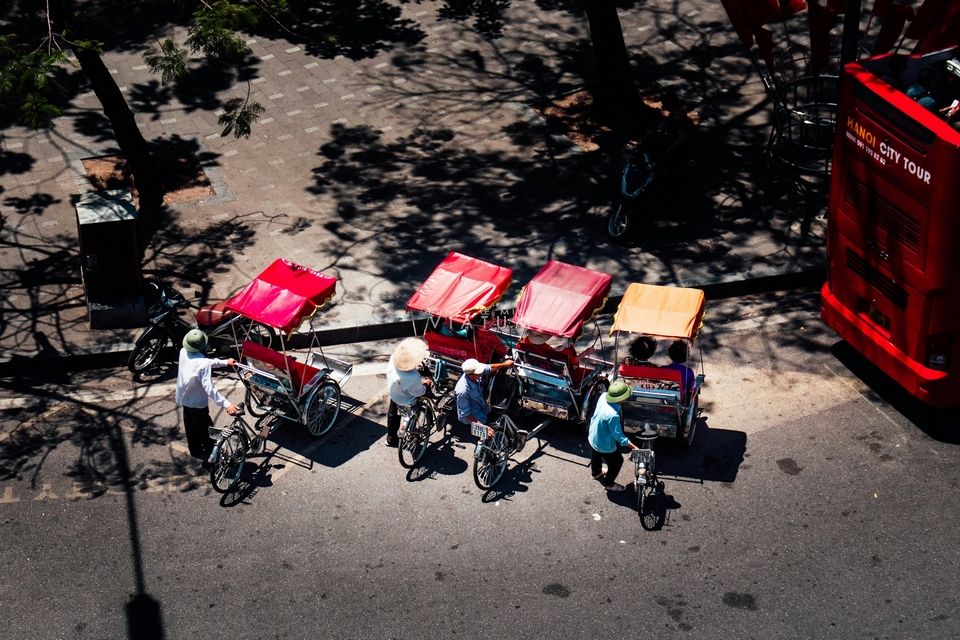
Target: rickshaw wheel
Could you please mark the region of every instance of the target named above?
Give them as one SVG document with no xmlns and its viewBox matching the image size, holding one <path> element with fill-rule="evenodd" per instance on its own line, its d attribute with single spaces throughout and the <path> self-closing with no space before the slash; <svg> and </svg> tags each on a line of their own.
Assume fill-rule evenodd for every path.
<svg viewBox="0 0 960 640">
<path fill-rule="evenodd" d="M 247 386 L 245 393 L 245 404 L 247 409 L 252 416 L 259 418 L 267 415 L 267 411 L 263 408 L 265 403 L 261 402 L 259 395 Z"/>
<path fill-rule="evenodd" d="M 519 384 L 516 378 L 505 370 L 502 370 L 497 372 L 492 381 L 489 396 L 489 403 L 490 407 L 503 412 L 510 412 L 514 407 L 519 391 Z"/>
<path fill-rule="evenodd" d="M 398 444 L 398 455 L 400 463 L 404 468 L 413 468 L 419 461 L 425 452 L 430 440 L 432 417 L 426 406 L 420 405 L 409 420 L 406 433 L 400 440 Z"/>
<path fill-rule="evenodd" d="M 589 424 L 596 407 L 599 397 L 606 392 L 609 386 L 609 382 L 603 379 L 596 382 L 589 390 L 585 405 L 582 410 L 583 420 L 583 432 L 586 433 L 589 429 Z"/>
<path fill-rule="evenodd" d="M 474 458 L 474 477 L 476 485 L 481 489 L 486 490 L 492 489 L 501 478 L 506 468 L 508 460 L 506 436 L 502 429 L 497 431 L 486 447 L 482 449 L 479 456 Z"/>
<path fill-rule="evenodd" d="M 658 482 L 653 485 L 646 485 L 639 487 L 637 492 L 638 498 L 638 514 L 641 521 L 641 525 L 644 530 L 652 531 L 659 530 L 663 526 L 665 519 L 666 511 L 662 493 Z"/>
<path fill-rule="evenodd" d="M 237 483 L 245 463 L 248 443 L 246 437 L 241 431 L 237 430 L 229 434 L 221 444 L 219 456 L 210 472 L 211 483 L 215 491 L 219 493 L 226 493 Z"/>
<path fill-rule="evenodd" d="M 699 396 L 696 397 L 686 417 L 685 432 L 684 430 L 683 438 L 678 439 L 682 448 L 688 448 L 691 446 L 694 439 L 698 420 L 697 419 L 699 400 Z"/>
<path fill-rule="evenodd" d="M 310 434 L 316 437 L 321 436 L 328 432 L 333 425 L 339 413 L 341 402 L 341 395 L 339 387 L 333 382 L 329 381 L 323 383 L 311 394 L 305 414 L 305 423 Z"/>
</svg>

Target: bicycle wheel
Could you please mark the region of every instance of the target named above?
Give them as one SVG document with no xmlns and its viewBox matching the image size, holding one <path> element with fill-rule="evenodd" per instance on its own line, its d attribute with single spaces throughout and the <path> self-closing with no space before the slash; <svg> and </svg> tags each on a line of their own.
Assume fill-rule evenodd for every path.
<svg viewBox="0 0 960 640">
<path fill-rule="evenodd" d="M 400 463 L 404 468 L 413 468 L 422 457 L 429 443 L 433 418 L 432 413 L 426 405 L 420 405 L 409 419 L 406 432 L 398 444 L 398 455 Z"/>
<path fill-rule="evenodd" d="M 305 423 L 310 434 L 316 437 L 321 436 L 328 432 L 333 425 L 339 413 L 341 402 L 341 393 L 337 384 L 331 381 L 327 381 L 322 383 L 310 396 L 305 414 Z"/>
<path fill-rule="evenodd" d="M 498 430 L 493 437 L 481 449 L 480 453 L 474 458 L 474 477 L 476 485 L 481 489 L 488 490 L 494 487 L 500 479 L 505 471 L 509 459 L 507 439 L 503 430 Z"/>
<path fill-rule="evenodd" d="M 227 493 L 238 481 L 245 462 L 248 443 L 246 436 L 239 430 L 234 430 L 225 438 L 221 444 L 218 457 L 214 463 L 210 473 L 211 482 L 214 490 L 220 493 Z"/>
<path fill-rule="evenodd" d="M 641 525 L 643 529 L 650 531 L 658 530 L 662 527 L 665 520 L 666 511 L 661 489 L 659 483 L 655 481 L 652 484 L 639 487 L 638 494 L 638 513 L 641 521 Z"/>
</svg>

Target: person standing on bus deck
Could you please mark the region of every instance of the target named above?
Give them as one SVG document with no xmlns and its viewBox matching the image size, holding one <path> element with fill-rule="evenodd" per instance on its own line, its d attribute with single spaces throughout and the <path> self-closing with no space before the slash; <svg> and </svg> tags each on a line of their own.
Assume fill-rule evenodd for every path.
<svg viewBox="0 0 960 640">
<path fill-rule="evenodd" d="M 936 83 L 936 73 L 932 68 L 926 67 L 921 69 L 918 75 L 918 82 L 907 89 L 906 95 L 919 103 L 931 112 L 938 113 L 939 109 L 937 101 L 933 96 L 932 93 Z"/>
<path fill-rule="evenodd" d="M 589 423 L 588 439 L 591 449 L 591 470 L 593 479 L 600 481 L 606 491 L 621 492 L 627 488 L 615 482 L 623 464 L 623 457 L 619 450 L 620 445 L 628 446 L 632 450 L 638 449 L 623 432 L 621 421 L 621 403 L 632 395 L 632 388 L 621 379 L 616 379 L 610 386 L 606 394 L 600 396 Z M 606 461 L 608 471 L 603 472 L 602 465 Z"/>
<path fill-rule="evenodd" d="M 213 442 L 209 436 L 209 428 L 214 425 L 209 411 L 208 399 L 213 399 L 216 404 L 226 410 L 227 414 L 232 416 L 237 414 L 237 408 L 217 390 L 212 380 L 212 369 L 236 365 L 236 360 L 232 358 L 224 359 L 207 358 L 203 353 L 208 343 L 208 336 L 200 329 L 192 329 L 184 337 L 179 357 L 178 373 L 175 394 L 175 403 L 183 408 L 183 419 L 190 455 L 203 461 L 203 468 L 209 468 L 208 459 L 213 449 Z"/>
<path fill-rule="evenodd" d="M 428 378 L 422 378 L 418 369 L 427 357 L 428 347 L 424 341 L 418 338 L 407 338 L 400 343 L 391 356 L 387 366 L 386 378 L 390 400 L 387 416 L 387 432 L 386 446 L 395 448 L 398 444 L 398 433 L 401 421 L 399 405 L 409 406 L 425 393 L 432 380 Z"/>
<path fill-rule="evenodd" d="M 903 91 L 904 87 L 903 76 L 908 67 L 908 62 L 907 57 L 901 54 L 894 54 L 889 57 L 887 72 L 880 78 L 885 82 L 897 90 Z"/>
</svg>

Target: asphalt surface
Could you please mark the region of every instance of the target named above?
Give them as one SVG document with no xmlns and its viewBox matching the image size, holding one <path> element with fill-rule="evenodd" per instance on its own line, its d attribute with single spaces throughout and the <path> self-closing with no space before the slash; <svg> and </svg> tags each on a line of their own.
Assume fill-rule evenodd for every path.
<svg viewBox="0 0 960 640">
<path fill-rule="evenodd" d="M 712 306 L 714 319 L 704 331 L 704 413 L 694 445 L 688 453 L 657 443 L 670 508 L 662 531 L 641 530 L 632 493 L 607 494 L 590 478 L 583 438 L 571 425 L 552 425 L 513 459 L 503 481 L 491 492 L 478 491 L 471 476 L 472 438 L 459 433 L 430 447 L 419 470 L 408 472 L 398 465 L 395 450 L 384 446 L 383 360 L 392 343 L 343 345 L 340 353 L 364 363 L 345 388 L 348 412 L 327 436 L 316 441 L 294 428 L 279 431 L 264 456 L 253 457 L 235 494 L 216 495 L 186 455 L 168 378 L 136 384 L 123 373 L 86 371 L 4 395 L 0 493 L 0 565 L 7 569 L 0 587 L 4 629 L 22 638 L 362 637 L 411 638 L 468 635 L 481 638 L 599 637 L 655 634 L 666 637 L 953 637 L 957 607 L 956 444 L 944 441 L 932 420 L 913 417 L 879 378 L 850 373 L 862 365 L 818 322 L 816 293 L 733 299 Z M 629 463 L 619 477 L 629 483 Z"/>
</svg>

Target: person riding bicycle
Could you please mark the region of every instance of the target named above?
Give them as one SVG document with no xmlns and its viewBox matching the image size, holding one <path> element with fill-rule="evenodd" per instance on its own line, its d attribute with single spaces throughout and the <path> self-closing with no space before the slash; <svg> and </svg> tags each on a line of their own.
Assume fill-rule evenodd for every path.
<svg viewBox="0 0 960 640">
<path fill-rule="evenodd" d="M 489 406 L 484 397 L 483 384 L 487 377 L 495 371 L 513 366 L 514 361 L 509 359 L 501 363 L 486 365 L 481 363 L 477 360 L 472 358 L 464 361 L 461 367 L 463 374 L 454 387 L 454 394 L 458 420 L 468 428 L 475 423 L 486 425 L 488 437 L 493 437 L 494 431 L 487 423 L 489 411 Z M 516 451 L 520 451 L 526 443 L 526 431 L 519 430 L 514 434 L 508 433 L 507 435 Z"/>
<path fill-rule="evenodd" d="M 422 378 L 418 369 L 427 357 L 428 351 L 427 343 L 417 338 L 407 338 L 399 344 L 390 358 L 387 368 L 386 376 L 390 400 L 387 417 L 387 433 L 386 446 L 396 447 L 399 441 L 398 434 L 401 421 L 399 405 L 409 406 L 425 393 L 432 381 L 428 378 Z"/>
<path fill-rule="evenodd" d="M 208 343 L 208 336 L 200 329 L 191 329 L 183 339 L 179 359 L 178 373 L 175 394 L 175 403 L 183 408 L 183 419 L 190 455 L 203 461 L 203 467 L 208 469 L 208 459 L 213 449 L 213 442 L 209 436 L 209 428 L 214 425 L 209 412 L 208 399 L 213 399 L 215 403 L 226 410 L 227 414 L 232 416 L 237 414 L 237 408 L 217 390 L 212 381 L 212 369 L 236 365 L 236 360 L 232 358 L 224 359 L 207 358 L 203 353 Z"/>
</svg>

